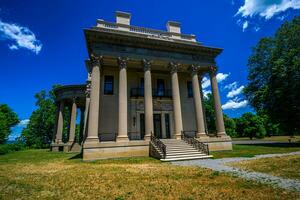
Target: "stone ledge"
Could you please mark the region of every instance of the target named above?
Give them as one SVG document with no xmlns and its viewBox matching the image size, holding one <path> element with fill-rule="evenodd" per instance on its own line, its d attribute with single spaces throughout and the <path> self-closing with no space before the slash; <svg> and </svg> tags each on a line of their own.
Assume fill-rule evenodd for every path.
<svg viewBox="0 0 300 200">
<path fill-rule="evenodd" d="M 149 141 L 141 140 L 136 140 L 138 141 L 114 142 L 107 142 L 91 143 L 85 142 L 83 145 L 83 149 L 87 149 L 102 148 L 107 148 L 122 147 L 139 146 L 145 146 L 149 147 Z"/>
</svg>

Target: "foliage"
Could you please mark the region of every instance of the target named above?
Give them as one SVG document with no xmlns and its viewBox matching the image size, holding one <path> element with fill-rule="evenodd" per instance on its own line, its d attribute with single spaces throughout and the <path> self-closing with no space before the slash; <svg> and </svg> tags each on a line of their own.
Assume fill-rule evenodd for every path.
<svg viewBox="0 0 300 200">
<path fill-rule="evenodd" d="M 224 123 L 226 131 L 226 134 L 230 136 L 231 137 L 237 137 L 236 127 L 236 123 L 235 120 L 224 114 Z"/>
<path fill-rule="evenodd" d="M 12 110 L 8 105 L 4 104 L 0 104 L 0 144 L 2 144 L 6 141 L 8 136 L 11 132 L 11 128 L 20 122 L 19 121 L 17 114 L 14 112 Z"/>
<path fill-rule="evenodd" d="M 296 17 L 290 22 L 286 22 L 280 27 L 272 38 L 262 38 L 254 48 L 251 56 L 248 61 L 249 73 L 248 77 L 249 83 L 245 90 L 246 97 L 259 114 L 261 112 L 270 116 L 270 121 L 274 124 L 279 123 L 282 130 L 292 135 L 293 134 L 300 130 L 300 100 L 299 96 L 300 92 L 300 29 L 300 17 Z"/>
<path fill-rule="evenodd" d="M 242 137 L 248 137 L 251 139 L 253 139 L 253 137 L 259 138 L 263 138 L 266 134 L 266 131 L 264 125 L 263 119 L 259 117 L 259 116 L 249 112 L 248 113 L 244 113 L 241 117 L 236 119 L 236 125 L 237 129 L 236 130 L 238 135 Z"/>
<path fill-rule="evenodd" d="M 47 147 L 52 140 L 53 136 L 55 119 L 56 115 L 55 96 L 53 90 L 57 86 L 53 86 L 52 90 L 47 94 L 45 90 L 43 90 L 35 95 L 37 109 L 31 114 L 30 121 L 26 128 L 23 129 L 21 136 L 24 140 L 27 146 L 35 148 L 40 148 Z"/>
<path fill-rule="evenodd" d="M 11 152 L 18 151 L 25 149 L 25 145 L 21 142 L 16 142 L 18 143 L 5 144 L 1 144 L 0 147 L 0 155 L 3 155 Z"/>
</svg>

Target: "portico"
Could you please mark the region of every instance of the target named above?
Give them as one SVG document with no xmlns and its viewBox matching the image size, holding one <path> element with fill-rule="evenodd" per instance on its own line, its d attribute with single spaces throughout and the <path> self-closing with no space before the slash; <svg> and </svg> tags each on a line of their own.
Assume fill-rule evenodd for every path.
<svg viewBox="0 0 300 200">
<path fill-rule="evenodd" d="M 113 23 L 98 20 L 96 26 L 84 31 L 90 59 L 86 60 L 88 75 L 83 104 L 85 109 L 82 147 L 84 160 L 90 160 L 117 157 L 154 155 L 156 150 L 159 151 L 160 139 L 174 139 L 181 140 L 188 135 L 200 142 L 207 144 L 211 150 L 224 150 L 231 149 L 231 138 L 226 135 L 216 75 L 216 69 L 215 57 L 221 53 L 221 49 L 204 46 L 196 40 L 195 36 L 182 34 L 180 28 L 180 24 L 176 22 L 167 22 L 167 32 L 137 27 L 130 25 L 130 13 L 117 12 L 116 16 L 117 22 Z M 211 138 L 205 127 L 205 119 L 202 98 L 201 77 L 206 75 L 210 77 L 214 102 L 216 125 L 216 134 Z M 71 112 L 69 138 L 69 143 L 73 143 L 75 132 L 77 103 L 73 100 L 71 104 Z M 61 102 L 57 118 L 56 138 L 54 144 L 63 144 L 61 140 L 64 102 Z"/>
</svg>

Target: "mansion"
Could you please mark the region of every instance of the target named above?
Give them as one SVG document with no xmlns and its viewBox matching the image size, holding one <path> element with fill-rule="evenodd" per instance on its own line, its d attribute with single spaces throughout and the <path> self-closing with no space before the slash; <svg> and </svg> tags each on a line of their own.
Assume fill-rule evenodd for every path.
<svg viewBox="0 0 300 200">
<path fill-rule="evenodd" d="M 91 160 L 138 156 L 151 156 L 165 161 L 210 158 L 209 151 L 232 150 L 231 138 L 226 134 L 225 130 L 218 86 L 216 76 L 217 71 L 215 58 L 223 51 L 219 48 L 208 47 L 197 41 L 195 35 L 182 34 L 180 23 L 172 21 L 167 22 L 167 31 L 158 30 L 130 25 L 131 14 L 123 12 L 116 12 L 116 23 L 98 19 L 95 26 L 84 30 L 85 39 L 89 58 L 85 62 L 87 73 L 87 84 L 61 86 L 55 89 L 56 101 L 58 107 L 54 137 L 51 147 L 51 151 L 82 151 L 84 160 Z M 202 78 L 205 74 L 210 77 L 212 93 L 214 104 L 216 133 L 208 133 L 203 102 L 203 95 L 201 86 Z M 66 119 L 68 119 L 67 136 L 63 137 L 65 129 Z M 70 117 L 66 118 L 64 112 L 68 106 Z M 76 132 L 76 122 L 80 115 L 80 125 Z"/>
</svg>

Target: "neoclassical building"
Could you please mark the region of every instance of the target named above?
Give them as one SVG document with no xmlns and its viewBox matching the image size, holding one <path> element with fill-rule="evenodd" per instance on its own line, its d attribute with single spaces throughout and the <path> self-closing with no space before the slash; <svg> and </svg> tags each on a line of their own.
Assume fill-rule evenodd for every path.
<svg viewBox="0 0 300 200">
<path fill-rule="evenodd" d="M 130 25 L 131 14 L 122 12 L 116 12 L 116 22 L 114 23 L 98 19 L 96 26 L 84 30 L 89 59 L 85 61 L 88 76 L 86 84 L 80 85 L 68 85 L 59 87 L 55 91 L 58 108 L 54 140 L 50 147 L 54 151 L 83 151 L 83 160 L 92 160 L 119 157 L 142 156 L 149 155 L 166 161 L 205 158 L 209 157 L 209 151 L 232 149 L 231 138 L 226 135 L 216 75 L 216 57 L 221 53 L 223 49 L 205 46 L 196 40 L 195 35 L 182 34 L 180 23 L 171 21 L 167 22 L 167 31 L 156 30 Z M 203 105 L 203 96 L 201 86 L 202 77 L 206 75 L 210 76 L 212 94 L 214 101 L 216 133 L 212 134 L 206 129 L 205 111 Z M 68 136 L 63 142 L 64 112 L 67 105 L 70 111 L 68 131 Z M 79 133 L 75 139 L 76 120 L 80 111 L 80 120 Z"/>
</svg>

